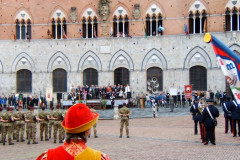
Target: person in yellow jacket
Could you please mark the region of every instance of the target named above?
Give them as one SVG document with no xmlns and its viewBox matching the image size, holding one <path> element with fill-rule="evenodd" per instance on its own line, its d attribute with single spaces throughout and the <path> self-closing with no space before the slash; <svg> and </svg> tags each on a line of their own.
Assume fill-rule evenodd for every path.
<svg viewBox="0 0 240 160">
<path fill-rule="evenodd" d="M 93 160 L 91 159 L 98 160 L 110 160 L 110 158 L 105 154 L 99 151 L 95 150 L 91 148 L 86 145 L 87 139 L 91 131 L 91 127 L 97 122 L 99 115 L 98 113 L 92 113 L 91 111 L 85 104 L 79 103 L 80 104 L 73 105 L 68 111 L 61 125 L 67 133 L 67 137 L 63 145 L 53 149 L 50 149 L 46 152 L 41 154 L 37 159 L 38 160 L 77 160 L 86 159 Z"/>
</svg>

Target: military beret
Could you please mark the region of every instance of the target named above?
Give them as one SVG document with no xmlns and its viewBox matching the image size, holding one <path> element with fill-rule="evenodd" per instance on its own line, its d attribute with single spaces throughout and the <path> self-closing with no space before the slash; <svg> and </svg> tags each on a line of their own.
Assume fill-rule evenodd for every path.
<svg viewBox="0 0 240 160">
<path fill-rule="evenodd" d="M 126 106 L 126 103 L 124 101 L 123 106 Z"/>
<path fill-rule="evenodd" d="M 198 101 L 200 99 L 196 98 L 195 97 L 194 101 Z"/>
<path fill-rule="evenodd" d="M 0 107 L 0 111 L 4 110 L 2 109 L 4 108 Z"/>
</svg>

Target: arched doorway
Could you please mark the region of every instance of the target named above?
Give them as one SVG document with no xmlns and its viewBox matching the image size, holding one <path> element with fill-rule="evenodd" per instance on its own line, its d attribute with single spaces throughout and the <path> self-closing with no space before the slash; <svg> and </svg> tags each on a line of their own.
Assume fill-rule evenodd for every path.
<svg viewBox="0 0 240 160">
<path fill-rule="evenodd" d="M 159 84 L 158 91 L 162 91 L 163 89 L 163 72 L 161 68 L 156 67 L 152 67 L 148 69 L 147 72 L 147 82 L 153 80 L 151 79 L 155 77 L 157 81 Z"/>
<path fill-rule="evenodd" d="M 17 73 L 17 92 L 32 92 L 32 72 L 26 69 L 21 69 L 23 70 L 19 70 Z"/>
<path fill-rule="evenodd" d="M 114 70 L 114 84 L 116 85 L 120 84 L 121 85 L 127 86 L 125 85 L 129 84 L 129 70 L 125 68 L 121 67 Z"/>
<path fill-rule="evenodd" d="M 191 80 L 189 80 L 193 90 L 206 91 L 207 91 L 207 71 L 205 67 L 201 66 L 194 66 L 190 68 L 190 73 L 189 71 L 190 77 L 189 75 L 190 79 Z"/>
<path fill-rule="evenodd" d="M 85 69 L 83 72 L 83 85 L 87 85 L 89 86 L 94 85 L 98 85 L 98 72 L 97 70 L 92 68 L 88 68 L 89 69 Z"/>
</svg>

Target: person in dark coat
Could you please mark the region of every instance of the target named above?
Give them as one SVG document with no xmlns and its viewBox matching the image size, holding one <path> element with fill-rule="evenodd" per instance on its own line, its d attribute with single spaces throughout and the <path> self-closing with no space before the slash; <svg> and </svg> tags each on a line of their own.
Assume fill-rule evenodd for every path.
<svg viewBox="0 0 240 160">
<path fill-rule="evenodd" d="M 194 122 L 194 134 L 196 135 L 198 132 L 197 126 L 198 124 L 198 100 L 199 102 L 198 98 L 195 98 L 194 100 L 194 104 L 192 105 L 190 109 L 190 113 L 192 114 L 192 118 Z"/>
<path fill-rule="evenodd" d="M 237 131 L 236 127 L 236 123 L 238 123 L 238 136 L 240 136 L 240 108 L 237 104 L 235 100 L 234 101 L 233 99 L 232 104 L 230 108 L 232 121 L 232 129 L 233 137 L 236 137 Z"/>
<path fill-rule="evenodd" d="M 225 133 L 228 133 L 228 128 L 229 128 L 228 124 L 230 123 L 230 129 L 232 134 L 232 122 L 231 113 L 230 109 L 233 103 L 231 102 L 230 101 L 230 96 L 227 96 L 226 99 L 227 100 L 223 103 L 222 108 L 224 112 L 225 124 Z"/>
<path fill-rule="evenodd" d="M 215 125 L 213 119 L 216 119 L 216 117 L 219 117 L 219 111 L 214 105 L 214 100 L 212 99 L 208 99 L 206 100 L 208 105 L 205 109 L 204 108 L 202 120 L 206 128 L 206 140 L 204 144 L 205 145 L 207 145 L 210 139 L 210 142 L 214 145 L 216 145 L 215 138 Z M 212 117 L 210 116 L 212 115 Z M 210 114 L 211 112 L 211 115 Z"/>
</svg>

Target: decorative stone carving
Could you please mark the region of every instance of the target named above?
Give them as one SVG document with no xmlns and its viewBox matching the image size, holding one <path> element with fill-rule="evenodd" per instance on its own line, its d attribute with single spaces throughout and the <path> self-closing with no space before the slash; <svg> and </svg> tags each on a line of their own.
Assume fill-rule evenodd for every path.
<svg viewBox="0 0 240 160">
<path fill-rule="evenodd" d="M 102 22 L 104 23 L 101 23 L 102 30 L 102 34 L 103 36 L 107 36 L 108 34 L 108 29 L 107 31 L 108 27 L 108 24 L 106 22 Z"/>
<path fill-rule="evenodd" d="M 71 7 L 70 18 L 71 19 L 73 23 L 75 23 L 77 19 L 77 14 L 76 7 Z"/>
<path fill-rule="evenodd" d="M 139 19 L 141 14 L 141 12 L 139 8 L 141 6 L 139 4 L 135 4 L 134 7 L 135 8 L 133 12 L 133 16 L 135 19 Z"/>
<path fill-rule="evenodd" d="M 110 6 L 109 5 L 110 1 L 108 0 L 99 0 L 98 10 L 99 14 L 104 22 L 105 21 L 108 19 L 110 12 Z"/>
</svg>

